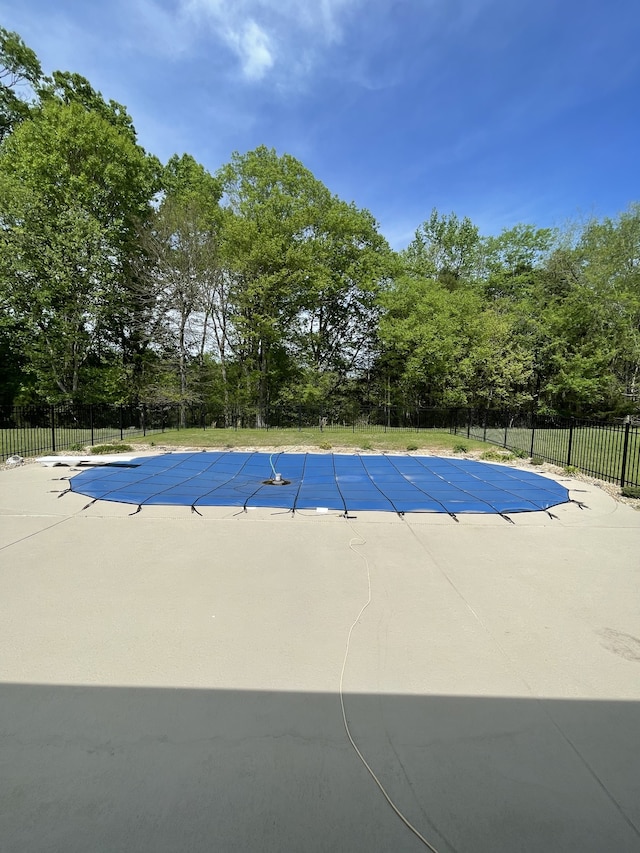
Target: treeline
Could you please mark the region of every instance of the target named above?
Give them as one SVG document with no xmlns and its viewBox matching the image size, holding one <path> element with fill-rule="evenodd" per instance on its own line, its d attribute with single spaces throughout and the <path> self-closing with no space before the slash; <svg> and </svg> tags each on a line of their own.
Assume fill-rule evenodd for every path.
<svg viewBox="0 0 640 853">
<path fill-rule="evenodd" d="M 297 160 L 264 147 L 233 157 L 213 175 L 186 153 L 162 164 L 139 145 L 132 120 L 124 106 L 104 99 L 82 76 L 64 71 L 43 76 L 37 57 L 17 35 L 0 29 L 0 403 L 56 402 L 218 403 L 228 414 L 240 408 L 254 412 L 258 425 L 273 406 L 339 400 L 361 405 L 534 407 L 582 414 L 621 414 L 637 410 L 640 378 L 640 206 L 634 205 L 613 220 L 592 220 L 562 232 L 521 225 L 486 238 L 469 219 L 432 212 L 405 251 L 393 253 L 370 213 L 336 197 Z"/>
</svg>

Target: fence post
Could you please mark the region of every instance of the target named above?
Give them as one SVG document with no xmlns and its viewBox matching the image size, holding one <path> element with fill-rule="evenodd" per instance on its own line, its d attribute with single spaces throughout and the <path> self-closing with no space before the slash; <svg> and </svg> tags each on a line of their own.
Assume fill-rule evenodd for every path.
<svg viewBox="0 0 640 853">
<path fill-rule="evenodd" d="M 625 423 L 624 441 L 621 465 L 620 482 L 620 486 L 622 489 L 625 485 L 628 450 L 630 426 L 630 420 L 627 416 Z"/>
<path fill-rule="evenodd" d="M 55 409 L 54 405 L 50 405 L 50 410 L 51 437 L 52 452 L 56 453 L 56 445 L 55 422 Z"/>
<path fill-rule="evenodd" d="M 93 404 L 90 404 L 89 407 L 90 426 L 91 436 L 91 446 L 93 446 L 95 442 L 94 437 L 94 419 Z"/>
<path fill-rule="evenodd" d="M 143 404 L 141 412 L 142 425 L 143 437 L 147 436 L 146 435 L 146 421 L 145 412 L 146 406 L 147 405 Z"/>
<path fill-rule="evenodd" d="M 570 420 L 569 429 L 568 446 L 567 455 L 567 459 L 566 464 L 568 468 L 571 464 L 571 460 L 573 439 L 574 420 L 573 416 Z"/>
<path fill-rule="evenodd" d="M 535 430 L 536 424 L 536 416 L 534 412 L 532 412 L 531 417 L 531 436 L 530 451 L 529 455 L 532 459 L 534 455 Z"/>
<path fill-rule="evenodd" d="M 471 410 L 472 409 L 468 409 L 467 414 L 467 436 L 468 440 L 470 438 L 471 420 L 472 415 Z"/>
<path fill-rule="evenodd" d="M 486 443 L 487 425 L 487 410 L 485 409 L 483 417 L 483 441 L 485 441 Z"/>
<path fill-rule="evenodd" d="M 119 407 L 120 425 L 120 439 L 122 442 L 123 438 L 123 407 L 121 403 Z"/>
<path fill-rule="evenodd" d="M 509 414 L 508 410 L 505 415 L 504 441 L 503 447 L 507 448 L 508 436 Z"/>
</svg>

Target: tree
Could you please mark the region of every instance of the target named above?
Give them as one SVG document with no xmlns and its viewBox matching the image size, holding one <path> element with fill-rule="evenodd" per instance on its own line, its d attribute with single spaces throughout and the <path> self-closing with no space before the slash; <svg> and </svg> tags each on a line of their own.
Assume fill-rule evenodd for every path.
<svg viewBox="0 0 640 853">
<path fill-rule="evenodd" d="M 261 147 L 244 155 L 235 154 L 231 162 L 220 171 L 225 209 L 224 244 L 230 314 L 229 343 L 244 372 L 246 401 L 256 406 L 257 422 L 263 423 L 270 402 L 311 400 L 333 393 L 353 373 L 360 358 L 374 338 L 379 309 L 377 299 L 380 282 L 388 275 L 390 252 L 371 214 L 339 200 L 295 158 Z"/>
<path fill-rule="evenodd" d="M 30 105 L 23 95 L 23 91 L 28 95 L 36 90 L 42 75 L 41 67 L 35 52 L 28 47 L 17 33 L 8 31 L 0 26 L 0 141 L 6 137 L 18 123 L 29 115 Z"/>
<path fill-rule="evenodd" d="M 452 291 L 462 283 L 472 281 L 478 274 L 481 261 L 481 240 L 478 229 L 467 217 L 459 221 L 455 213 L 448 215 L 440 215 L 434 207 L 430 217 L 417 229 L 413 240 L 402 254 L 408 274 L 418 278 L 437 280 Z"/>
<path fill-rule="evenodd" d="M 189 362 L 197 355 L 202 366 L 207 343 L 208 327 L 214 314 L 214 325 L 219 319 L 215 313 L 220 275 L 219 251 L 221 214 L 218 204 L 221 193 L 219 183 L 188 154 L 181 157 L 174 155 L 165 167 L 163 179 L 164 195 L 149 229 L 152 264 L 150 271 L 155 302 L 155 328 L 149 338 L 163 350 L 165 361 L 175 355 L 178 389 L 177 398 L 181 405 L 181 419 L 184 426 L 186 402 L 196 400 L 193 391 L 188 388 Z M 226 342 L 217 337 L 224 364 Z M 165 399 L 171 392 L 166 387 L 160 390 Z M 216 324 L 215 333 L 221 331 Z"/>
<path fill-rule="evenodd" d="M 369 212 L 346 203 L 333 196 L 327 196 L 317 221 L 307 232 L 308 272 L 300 310 L 294 327 L 291 348 L 297 362 L 303 369 L 301 380 L 292 390 L 298 400 L 330 399 L 371 360 L 380 313 L 379 298 L 382 286 L 394 272 L 394 258 L 386 242 L 377 229 L 377 224 Z"/>
<path fill-rule="evenodd" d="M 137 144 L 136 132 L 131 117 L 124 106 L 113 100 L 105 101 L 101 93 L 95 90 L 87 79 L 79 74 L 70 72 L 54 71 L 50 77 L 44 77 L 36 89 L 42 105 L 46 104 L 52 101 L 66 105 L 74 104 L 82 106 L 86 111 L 100 115 L 104 120 L 123 133 L 128 135 L 133 142 Z"/>
<path fill-rule="evenodd" d="M 525 395 L 531 371 L 530 353 L 515 334 L 511 316 L 497 312 L 485 303 L 481 292 L 472 288 L 461 288 L 451 293 L 443 283 L 420 279 L 401 277 L 383 296 L 384 311 L 380 324 L 380 336 L 387 362 L 395 365 L 399 375 L 394 376 L 394 382 L 406 399 L 412 399 L 415 405 L 444 406 L 503 406 L 510 402 L 514 404 Z"/>
<path fill-rule="evenodd" d="M 95 363 L 117 360 L 112 344 L 130 304 L 129 291 L 131 256 L 136 250 L 139 225 L 150 214 L 149 202 L 156 188 L 153 164 L 133 141 L 97 113 L 85 110 L 79 103 L 64 104 L 51 99 L 18 126 L 0 147 L 0 287 L 7 314 L 20 330 L 24 356 L 39 393 L 51 399 L 57 397 L 80 399 L 90 391 L 83 384 L 83 374 Z"/>
<path fill-rule="evenodd" d="M 608 414 L 630 411 L 639 400 L 640 347 L 640 206 L 634 205 L 616 219 L 593 220 L 585 224 L 572 242 L 561 246 L 549 259 L 543 278 L 544 289 L 543 318 L 548 331 L 542 369 L 541 392 L 545 403 L 551 407 L 576 412 Z"/>
<path fill-rule="evenodd" d="M 529 224 L 518 224 L 512 228 L 503 230 L 498 236 L 485 238 L 483 243 L 485 291 L 489 299 L 496 301 L 503 299 L 515 303 L 531 296 L 536 287 L 537 276 L 547 260 L 556 235 L 552 229 L 538 229 Z"/>
</svg>

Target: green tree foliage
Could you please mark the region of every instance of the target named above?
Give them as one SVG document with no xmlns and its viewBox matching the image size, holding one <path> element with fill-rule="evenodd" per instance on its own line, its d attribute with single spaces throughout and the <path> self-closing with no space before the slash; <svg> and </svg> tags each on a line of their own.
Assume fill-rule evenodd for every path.
<svg viewBox="0 0 640 853">
<path fill-rule="evenodd" d="M 136 134 L 132 119 L 124 106 L 113 100 L 105 101 L 101 93 L 95 90 L 87 79 L 77 73 L 54 71 L 50 77 L 44 77 L 37 88 L 40 103 L 44 105 L 52 101 L 67 105 L 73 104 L 80 105 L 88 112 L 95 113 L 118 130 L 128 135 L 135 144 L 137 141 Z"/>
<path fill-rule="evenodd" d="M 153 169 L 140 147 L 96 112 L 91 112 L 74 102 L 65 104 L 52 100 L 36 111 L 4 141 L 0 150 L 0 286 L 6 313 L 19 328 L 22 351 L 39 393 L 48 397 L 78 398 L 89 393 L 82 376 L 94 363 L 113 361 L 113 347 L 128 299 L 127 287 L 131 254 L 135 252 L 139 223 L 148 215 L 154 180 Z"/>
<path fill-rule="evenodd" d="M 572 243 L 561 247 L 551 256 L 544 272 L 541 296 L 546 333 L 541 367 L 543 395 L 552 407 L 578 412 L 615 413 L 627 411 L 639 398 L 640 342 L 640 206 L 634 205 L 615 219 L 593 220 L 587 223 Z"/>
<path fill-rule="evenodd" d="M 485 238 L 483 242 L 484 289 L 487 297 L 495 302 L 502 300 L 515 304 L 530 299 L 536 292 L 538 275 L 542 266 L 547 260 L 555 239 L 555 233 L 550 229 L 538 229 L 531 225 L 520 224 L 505 230 L 497 236 Z"/>
<path fill-rule="evenodd" d="M 430 217 L 417 230 L 413 240 L 403 254 L 407 272 L 414 277 L 437 280 L 451 290 L 477 277 L 481 260 L 481 239 L 478 228 L 466 217 L 460 221 L 455 213 L 448 215 L 442 215 L 434 208 Z"/>
<path fill-rule="evenodd" d="M 172 156 L 164 170 L 162 199 L 148 228 L 149 289 L 153 296 L 154 310 L 150 316 L 151 325 L 148 336 L 154 347 L 162 356 L 164 382 L 152 383 L 146 392 L 147 400 L 178 400 L 182 405 L 182 415 L 184 421 L 184 404 L 199 399 L 198 389 L 189 386 L 190 364 L 195 358 L 202 367 L 221 276 L 219 257 L 221 213 L 218 203 L 221 193 L 219 182 L 190 156 L 185 154 L 181 157 Z M 177 387 L 173 390 L 167 380 L 167 366 L 174 364 Z M 220 351 L 224 370 L 225 348 L 222 341 Z"/>
<path fill-rule="evenodd" d="M 390 252 L 371 215 L 337 199 L 295 158 L 261 147 L 245 155 L 234 155 L 231 162 L 220 171 L 227 214 L 224 231 L 224 248 L 229 277 L 233 351 L 243 368 L 248 398 L 256 401 L 258 423 L 264 416 L 269 404 L 288 383 L 291 394 L 309 398 L 319 383 L 327 393 L 341 383 L 373 335 L 377 313 L 376 295 Z"/>
<path fill-rule="evenodd" d="M 371 214 L 328 195 L 319 217 L 307 234 L 308 267 L 301 307 L 293 331 L 291 346 L 296 362 L 302 371 L 301 380 L 293 390 L 297 399 L 320 402 L 341 391 L 358 370 L 371 359 L 380 313 L 379 297 L 383 283 L 389 280 L 394 268 L 394 259 Z"/>
<path fill-rule="evenodd" d="M 402 396 L 419 405 L 454 406 L 499 406 L 518 399 L 526 389 L 531 369 L 529 354 L 515 335 L 511 318 L 486 305 L 479 290 L 471 288 L 459 288 L 452 292 L 440 282 L 403 277 L 383 297 L 385 312 L 380 324 L 380 335 L 386 350 L 400 356 Z"/>
<path fill-rule="evenodd" d="M 19 35 L 0 26 L 0 141 L 10 133 L 13 127 L 29 115 L 30 103 L 27 99 L 38 87 L 42 74 L 40 63 L 34 51 L 27 47 Z"/>
</svg>

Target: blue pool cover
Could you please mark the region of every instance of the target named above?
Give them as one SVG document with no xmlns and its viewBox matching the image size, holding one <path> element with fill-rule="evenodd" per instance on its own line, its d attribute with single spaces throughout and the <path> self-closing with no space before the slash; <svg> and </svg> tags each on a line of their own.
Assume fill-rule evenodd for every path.
<svg viewBox="0 0 640 853">
<path fill-rule="evenodd" d="M 346 513 L 358 511 L 423 512 L 447 513 L 454 517 L 459 513 L 510 513 L 543 510 L 569 500 L 568 491 L 554 481 L 525 470 L 464 459 L 378 455 L 349 455 L 210 451 L 187 453 L 172 453 L 92 468 L 71 478 L 71 490 L 96 499 L 142 505 L 172 505 L 198 507 L 214 506 L 279 508 L 293 511 L 325 508 Z M 276 471 L 289 482 L 285 485 L 265 485 Z"/>
</svg>

